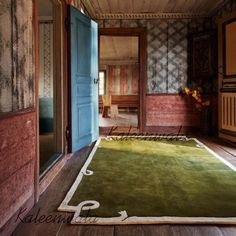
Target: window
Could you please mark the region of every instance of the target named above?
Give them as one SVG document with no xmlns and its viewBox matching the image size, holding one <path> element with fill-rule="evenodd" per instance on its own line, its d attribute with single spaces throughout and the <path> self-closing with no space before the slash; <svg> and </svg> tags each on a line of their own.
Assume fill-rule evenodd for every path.
<svg viewBox="0 0 236 236">
<path fill-rule="evenodd" d="M 99 74 L 99 95 L 105 95 L 105 90 L 106 76 L 106 71 L 100 71 Z"/>
</svg>

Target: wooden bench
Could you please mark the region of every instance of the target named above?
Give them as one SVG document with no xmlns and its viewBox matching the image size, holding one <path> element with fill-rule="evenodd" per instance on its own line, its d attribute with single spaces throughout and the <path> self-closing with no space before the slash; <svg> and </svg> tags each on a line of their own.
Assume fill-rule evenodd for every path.
<svg viewBox="0 0 236 236">
<path fill-rule="evenodd" d="M 120 110 L 122 109 L 130 111 L 131 110 L 137 110 L 139 106 L 139 96 L 137 95 L 112 95 L 111 98 L 111 103 L 117 105 L 118 105 L 118 109 Z M 99 109 L 101 112 L 103 104 L 102 101 L 102 96 L 99 96 Z"/>
</svg>

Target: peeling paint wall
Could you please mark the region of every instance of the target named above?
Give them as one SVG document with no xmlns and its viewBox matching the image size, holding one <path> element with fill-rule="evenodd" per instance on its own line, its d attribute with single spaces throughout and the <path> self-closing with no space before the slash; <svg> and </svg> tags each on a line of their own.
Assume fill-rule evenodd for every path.
<svg viewBox="0 0 236 236">
<path fill-rule="evenodd" d="M 0 113 L 5 112 L 13 112 L 24 109 L 34 107 L 34 77 L 33 32 L 33 5 L 32 1 L 20 0 L 6 0 L 0 2 L 0 79 Z"/>
<path fill-rule="evenodd" d="M 34 69 L 33 18 L 33 1 L 29 0 L 5 0 L 0 2 L 0 235 L 7 235 L 4 231 L 4 226 L 8 221 L 7 232 L 13 229 L 17 224 L 14 219 L 11 223 L 8 222 L 20 208 L 24 204 L 30 199 L 34 200 L 34 185 L 35 173 L 36 151 L 36 114 L 34 111 L 25 113 L 21 110 L 34 107 Z M 17 111 L 21 111 L 21 113 L 13 113 Z M 6 115 L 9 111 L 11 114 Z"/>
</svg>

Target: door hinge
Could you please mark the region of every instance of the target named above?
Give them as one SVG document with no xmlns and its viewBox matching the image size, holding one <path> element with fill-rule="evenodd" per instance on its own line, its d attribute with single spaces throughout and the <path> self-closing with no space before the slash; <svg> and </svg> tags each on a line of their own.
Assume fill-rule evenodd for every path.
<svg viewBox="0 0 236 236">
<path fill-rule="evenodd" d="M 65 30 L 68 31 L 69 31 L 70 27 L 70 22 L 69 18 L 66 18 L 65 21 Z"/>
</svg>

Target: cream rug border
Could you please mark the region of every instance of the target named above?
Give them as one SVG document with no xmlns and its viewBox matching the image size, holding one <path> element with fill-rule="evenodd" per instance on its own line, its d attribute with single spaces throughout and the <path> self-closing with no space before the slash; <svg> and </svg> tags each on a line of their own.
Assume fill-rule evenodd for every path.
<svg viewBox="0 0 236 236">
<path fill-rule="evenodd" d="M 94 173 L 87 169 L 92 160 L 95 153 L 102 139 L 106 137 L 102 137 L 97 140 L 89 156 L 84 165 L 80 171 L 75 181 L 62 202 L 58 208 L 58 211 L 69 212 L 73 212 L 74 216 L 70 224 L 103 225 L 115 225 L 138 224 L 229 224 L 236 225 L 236 217 L 171 217 L 167 216 L 157 217 L 144 217 L 128 216 L 125 210 L 117 213 L 121 215 L 117 217 L 105 218 L 90 217 L 88 218 L 84 217 L 80 217 L 81 210 L 90 210 L 98 208 L 100 206 L 98 202 L 93 200 L 84 201 L 77 206 L 69 206 L 68 204 L 75 192 L 81 182 L 84 175 L 91 175 Z M 180 138 L 188 140 L 193 140 L 201 147 L 203 147 L 214 156 L 234 171 L 236 172 L 236 167 L 226 160 L 221 157 L 216 153 L 204 144 L 195 138 L 188 138 L 185 136 L 168 136 L 167 139 L 172 138 Z M 122 136 L 125 138 L 131 137 L 140 138 L 148 137 L 159 138 L 165 138 L 162 136 Z M 119 137 L 121 136 L 108 136 L 105 138 Z"/>
</svg>

